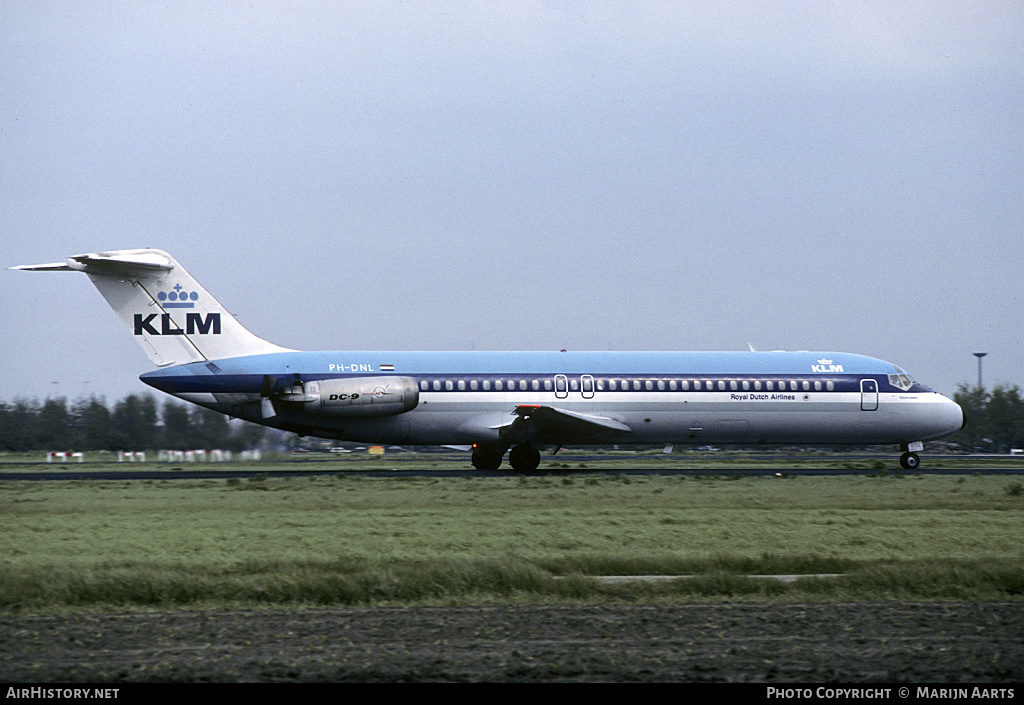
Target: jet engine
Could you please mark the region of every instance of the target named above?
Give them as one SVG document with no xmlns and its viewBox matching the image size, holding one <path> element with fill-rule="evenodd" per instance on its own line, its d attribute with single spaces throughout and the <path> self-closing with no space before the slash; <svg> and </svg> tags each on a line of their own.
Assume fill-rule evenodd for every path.
<svg viewBox="0 0 1024 705">
<path fill-rule="evenodd" d="M 338 416 L 384 416 L 395 415 L 414 409 L 418 403 L 418 388 L 414 379 L 406 377 L 367 377 L 304 382 L 305 399 L 302 406 L 304 413 Z"/>
<path fill-rule="evenodd" d="M 263 406 L 263 418 L 275 417 L 278 404 L 281 410 L 288 409 L 312 415 L 324 415 L 338 417 L 357 417 L 397 415 L 413 409 L 418 405 L 418 386 L 413 378 L 396 376 L 331 379 L 312 381 L 301 381 L 297 375 L 291 384 L 283 389 L 277 389 L 277 379 L 270 376 L 264 377 Z"/>
</svg>

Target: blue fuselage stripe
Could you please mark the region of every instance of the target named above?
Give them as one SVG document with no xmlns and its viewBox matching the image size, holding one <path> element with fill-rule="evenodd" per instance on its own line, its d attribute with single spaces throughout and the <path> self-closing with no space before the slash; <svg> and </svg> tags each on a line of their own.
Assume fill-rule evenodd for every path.
<svg viewBox="0 0 1024 705">
<path fill-rule="evenodd" d="M 298 374 L 306 379 L 392 374 L 421 378 L 427 376 L 489 376 L 542 377 L 556 374 L 638 378 L 676 377 L 680 379 L 711 376 L 724 378 L 819 377 L 826 375 L 881 377 L 898 371 L 891 363 L 865 356 L 826 352 L 789 353 L 771 352 L 586 352 L 564 353 L 534 352 L 289 352 L 231 358 L 216 361 L 224 375 L 282 376 Z M 212 374 L 203 362 L 157 370 L 143 375 L 144 380 L 171 376 Z"/>
<path fill-rule="evenodd" d="M 907 391 L 915 393 L 932 391 L 920 385 L 915 385 L 909 390 L 899 389 L 888 384 L 885 377 L 859 376 L 800 377 L 781 375 L 762 377 L 730 375 L 674 376 L 642 377 L 622 375 L 613 377 L 594 376 L 594 391 L 598 394 L 611 394 L 655 392 L 664 393 L 760 393 L 783 392 L 847 393 L 860 391 L 861 379 L 874 379 L 878 384 L 878 391 L 884 393 Z M 515 375 L 467 375 L 424 374 L 403 376 L 415 379 L 423 392 L 546 392 L 556 393 L 553 374 Z M 153 377 L 144 375 L 142 380 L 166 393 L 258 393 L 263 383 L 263 375 L 227 375 L 181 375 Z M 302 382 L 366 377 L 362 375 L 301 375 Z M 569 393 L 579 394 L 582 387 L 580 380 L 582 376 L 569 374 Z M 289 374 L 271 375 L 286 383 L 292 378 Z M 373 377 L 400 376 L 393 373 L 382 373 Z M 539 382 L 539 389 L 534 389 L 534 382 Z M 526 389 L 521 388 L 522 381 L 526 383 Z"/>
</svg>

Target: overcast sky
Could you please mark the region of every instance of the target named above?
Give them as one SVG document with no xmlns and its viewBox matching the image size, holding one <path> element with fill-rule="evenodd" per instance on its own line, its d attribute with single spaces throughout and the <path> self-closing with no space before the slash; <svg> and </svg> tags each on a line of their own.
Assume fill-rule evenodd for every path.
<svg viewBox="0 0 1024 705">
<path fill-rule="evenodd" d="M 0 4 L 0 265 L 56 262 L 82 252 L 142 247 L 167 249 L 251 330 L 275 343 L 302 349 L 729 350 L 804 349 L 858 352 L 890 360 L 943 393 L 977 379 L 976 351 L 985 351 L 985 383 L 1024 383 L 1024 3 L 979 1 L 723 2 L 133 2 L 11 0 Z M 1 271 L 0 399 L 103 395 L 110 401 L 148 389 L 137 378 L 151 363 L 87 279 L 80 274 Z"/>
</svg>

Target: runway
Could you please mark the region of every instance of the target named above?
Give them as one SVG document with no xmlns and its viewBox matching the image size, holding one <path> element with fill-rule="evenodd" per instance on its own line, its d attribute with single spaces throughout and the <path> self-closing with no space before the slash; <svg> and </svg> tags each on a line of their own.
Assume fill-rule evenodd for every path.
<svg viewBox="0 0 1024 705">
<path fill-rule="evenodd" d="M 830 455 L 821 457 L 822 467 L 805 467 L 810 459 L 773 455 L 757 456 L 745 455 L 732 467 L 727 459 L 710 464 L 686 459 L 668 463 L 660 457 L 655 463 L 646 456 L 637 457 L 629 467 L 623 467 L 623 458 L 587 454 L 555 456 L 533 473 L 519 473 L 506 466 L 496 471 L 476 470 L 457 456 L 442 453 L 435 458 L 411 453 L 388 456 L 386 460 L 369 461 L 363 459 L 341 460 L 330 456 L 282 462 L 247 463 L 231 470 L 228 464 L 199 464 L 189 467 L 171 463 L 125 464 L 95 463 L 95 470 L 86 463 L 56 468 L 50 463 L 0 463 L 0 481 L 36 481 L 249 479 L 255 477 L 303 477 L 339 475 L 372 478 L 428 477 L 441 478 L 476 478 L 609 475 L 642 476 L 836 476 L 889 474 L 894 475 L 1024 475 L 1024 461 L 1006 456 L 986 456 L 984 466 L 977 466 L 978 455 L 947 467 L 932 467 L 940 460 L 949 463 L 950 456 L 922 456 L 922 466 L 913 471 L 902 471 L 889 455 Z M 885 463 L 887 468 L 867 467 L 878 461 Z M 750 468 L 750 462 L 760 462 L 762 466 Z M 852 467 L 836 467 L 837 462 L 846 463 Z"/>
</svg>

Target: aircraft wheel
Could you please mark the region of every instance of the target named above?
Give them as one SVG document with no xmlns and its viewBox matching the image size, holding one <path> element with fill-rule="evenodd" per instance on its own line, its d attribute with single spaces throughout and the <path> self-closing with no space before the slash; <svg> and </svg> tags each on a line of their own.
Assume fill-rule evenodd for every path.
<svg viewBox="0 0 1024 705">
<path fill-rule="evenodd" d="M 901 467 L 907 470 L 914 470 L 918 468 L 920 464 L 920 457 L 915 453 L 908 452 L 903 454 L 900 459 Z"/>
<path fill-rule="evenodd" d="M 475 447 L 472 452 L 471 462 L 474 467 L 479 470 L 496 470 L 501 466 L 502 459 L 501 455 L 494 449 L 479 447 Z"/>
<path fill-rule="evenodd" d="M 522 472 L 531 472 L 537 469 L 540 463 L 540 453 L 530 445 L 526 444 L 520 444 L 512 449 L 509 454 L 509 461 L 515 471 Z"/>
</svg>

